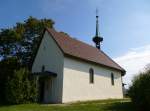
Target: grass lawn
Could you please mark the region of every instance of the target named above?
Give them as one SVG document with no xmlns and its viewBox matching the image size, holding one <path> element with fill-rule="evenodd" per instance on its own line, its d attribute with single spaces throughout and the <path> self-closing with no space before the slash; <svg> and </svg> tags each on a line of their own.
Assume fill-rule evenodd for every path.
<svg viewBox="0 0 150 111">
<path fill-rule="evenodd" d="M 105 100 L 93 101 L 81 102 L 66 104 L 24 104 L 18 105 L 4 106 L 0 106 L 0 111 L 135 111 L 135 110 L 131 103 L 129 99 L 122 99 L 118 100 Z"/>
</svg>

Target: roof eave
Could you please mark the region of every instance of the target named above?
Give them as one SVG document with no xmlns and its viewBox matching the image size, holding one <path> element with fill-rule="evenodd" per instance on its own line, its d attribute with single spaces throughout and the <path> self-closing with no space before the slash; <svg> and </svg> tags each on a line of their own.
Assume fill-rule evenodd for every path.
<svg viewBox="0 0 150 111">
<path fill-rule="evenodd" d="M 121 75 L 124 76 L 126 72 L 124 69 L 119 69 L 106 65 L 94 62 L 94 61 L 87 60 L 79 57 L 75 56 L 65 53 L 64 52 L 64 56 L 73 58 L 84 61 L 91 63 L 92 63 L 105 67 L 113 69 L 119 71 L 121 71 Z"/>
</svg>

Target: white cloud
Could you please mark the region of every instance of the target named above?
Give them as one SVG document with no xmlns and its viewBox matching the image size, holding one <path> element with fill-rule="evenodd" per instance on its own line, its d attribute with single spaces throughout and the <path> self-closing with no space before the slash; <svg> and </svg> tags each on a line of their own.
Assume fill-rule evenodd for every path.
<svg viewBox="0 0 150 111">
<path fill-rule="evenodd" d="M 122 56 L 115 58 L 113 59 L 122 66 L 127 72 L 125 76 L 123 78 L 124 82 L 128 84 L 127 87 L 131 84 L 131 80 L 132 80 L 134 76 L 138 74 L 138 72 L 143 71 L 144 67 L 148 64 L 150 63 L 150 45 L 145 45 L 147 46 L 137 47 L 139 48 L 135 48 L 129 49 L 131 50 Z"/>
</svg>

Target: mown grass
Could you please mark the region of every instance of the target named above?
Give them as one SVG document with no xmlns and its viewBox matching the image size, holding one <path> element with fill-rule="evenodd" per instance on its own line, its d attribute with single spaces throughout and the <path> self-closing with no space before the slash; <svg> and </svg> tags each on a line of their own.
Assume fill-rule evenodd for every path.
<svg viewBox="0 0 150 111">
<path fill-rule="evenodd" d="M 81 102 L 66 104 L 26 104 L 16 105 L 4 106 L 0 106 L 0 111 L 135 111 L 134 106 L 133 108 L 132 104 L 129 99 L 122 99 L 120 100 L 105 100 L 93 101 Z"/>
</svg>

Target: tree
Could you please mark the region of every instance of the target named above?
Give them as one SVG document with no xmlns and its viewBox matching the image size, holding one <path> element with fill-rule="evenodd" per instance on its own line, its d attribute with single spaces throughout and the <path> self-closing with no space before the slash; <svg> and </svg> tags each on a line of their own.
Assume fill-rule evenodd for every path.
<svg viewBox="0 0 150 111">
<path fill-rule="evenodd" d="M 30 77 L 31 73 L 30 74 L 29 68 L 31 68 L 32 61 L 38 46 L 39 41 L 41 40 L 43 31 L 45 27 L 49 28 L 53 28 L 54 22 L 50 19 L 38 19 L 31 17 L 28 18 L 28 19 L 23 22 L 18 22 L 14 27 L 7 29 L 0 29 L 0 59 L 3 58 L 3 60 L 0 60 L 0 103 L 6 103 L 17 104 L 22 103 L 31 102 L 35 101 L 36 97 L 36 92 L 35 83 L 34 79 Z"/>
<path fill-rule="evenodd" d="M 0 56 L 1 56 L 5 59 L 6 59 L 10 57 L 17 57 L 18 60 L 23 64 L 27 66 L 31 66 L 31 62 L 33 58 L 32 58 L 35 53 L 37 48 L 37 44 L 40 40 L 42 36 L 43 31 L 45 27 L 52 28 L 53 28 L 54 22 L 50 19 L 37 19 L 30 16 L 28 19 L 23 22 L 19 22 L 15 24 L 17 25 L 12 28 L 8 29 L 1 29 L 0 34 Z"/>
<path fill-rule="evenodd" d="M 132 86 L 130 86 L 129 91 L 129 96 L 130 96 L 132 101 L 136 106 L 138 109 L 142 111 L 142 110 L 144 111 L 148 110 L 146 111 L 150 110 L 150 69 L 148 70 L 147 68 L 146 71 L 141 73 L 137 76 L 135 77 L 133 81 Z"/>
</svg>

